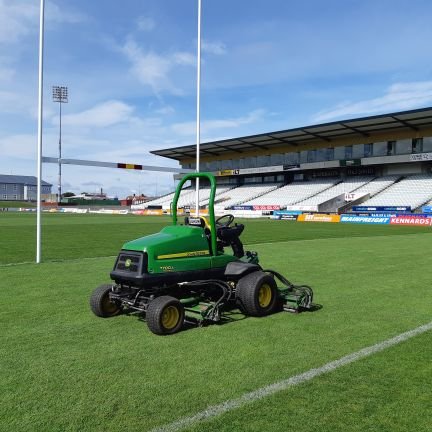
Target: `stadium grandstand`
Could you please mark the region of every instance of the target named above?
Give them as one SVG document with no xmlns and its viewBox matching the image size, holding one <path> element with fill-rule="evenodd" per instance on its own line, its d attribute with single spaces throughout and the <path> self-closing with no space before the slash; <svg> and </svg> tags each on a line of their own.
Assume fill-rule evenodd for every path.
<svg viewBox="0 0 432 432">
<path fill-rule="evenodd" d="M 339 121 L 205 143 L 201 144 L 201 171 L 213 172 L 217 178 L 218 189 L 215 202 L 217 210 L 249 210 L 264 211 L 284 209 L 318 212 L 347 212 L 353 205 L 372 206 L 408 206 L 413 211 L 421 211 L 421 207 L 432 202 L 432 107 Z M 183 168 L 195 169 L 195 143 L 187 146 L 156 150 L 153 154 L 177 160 Z M 173 193 L 134 207 L 169 209 Z M 193 183 L 189 192 L 182 197 L 179 207 L 193 206 L 195 198 Z M 205 187 L 200 191 L 200 207 L 205 208 L 209 199 L 209 189 Z"/>
</svg>

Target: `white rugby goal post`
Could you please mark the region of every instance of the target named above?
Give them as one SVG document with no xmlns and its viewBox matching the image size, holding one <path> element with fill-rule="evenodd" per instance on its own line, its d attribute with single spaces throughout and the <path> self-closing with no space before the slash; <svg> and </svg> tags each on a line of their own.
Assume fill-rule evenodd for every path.
<svg viewBox="0 0 432 432">
<path fill-rule="evenodd" d="M 152 171 L 179 173 L 196 172 L 200 172 L 200 103 L 201 67 L 201 0 L 197 0 L 198 4 L 198 14 L 197 63 L 197 90 L 196 113 L 196 170 L 155 166 L 126 163 L 119 163 L 73 159 L 69 159 L 46 157 L 42 156 L 43 102 L 43 71 L 44 49 L 44 26 L 45 0 L 40 0 L 39 45 L 39 59 L 38 72 L 39 76 L 38 85 L 38 133 L 37 156 L 37 216 L 36 255 L 36 264 L 41 262 L 41 238 L 42 233 L 41 229 L 42 191 L 42 163 L 48 163 L 78 165 L 85 166 Z M 197 177 L 196 182 L 196 214 L 199 215 L 199 180 Z"/>
</svg>

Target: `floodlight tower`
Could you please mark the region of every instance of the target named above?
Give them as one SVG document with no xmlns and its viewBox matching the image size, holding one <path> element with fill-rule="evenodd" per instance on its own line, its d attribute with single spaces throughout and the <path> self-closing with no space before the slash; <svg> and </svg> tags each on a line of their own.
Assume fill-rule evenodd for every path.
<svg viewBox="0 0 432 432">
<path fill-rule="evenodd" d="M 68 103 L 68 87 L 64 86 L 53 86 L 53 101 L 59 103 L 59 139 L 58 174 L 58 203 L 62 202 L 61 201 L 61 197 L 62 193 L 61 188 L 61 149 L 62 127 L 62 107 L 61 109 L 63 103 Z"/>
</svg>

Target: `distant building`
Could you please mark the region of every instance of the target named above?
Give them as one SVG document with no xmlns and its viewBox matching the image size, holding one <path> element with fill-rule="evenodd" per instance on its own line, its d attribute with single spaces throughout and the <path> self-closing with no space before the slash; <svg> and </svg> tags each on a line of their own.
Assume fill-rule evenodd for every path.
<svg viewBox="0 0 432 432">
<path fill-rule="evenodd" d="M 134 194 L 129 196 L 128 196 L 124 199 L 121 200 L 121 205 L 124 206 L 130 206 L 133 204 L 140 204 L 148 201 L 154 198 L 150 197 L 149 197 L 143 194 L 138 195 Z"/>
<path fill-rule="evenodd" d="M 24 201 L 37 199 L 37 178 L 33 176 L 5 175 L 0 174 L 0 200 Z M 51 195 L 52 184 L 42 181 L 42 198 Z"/>
</svg>

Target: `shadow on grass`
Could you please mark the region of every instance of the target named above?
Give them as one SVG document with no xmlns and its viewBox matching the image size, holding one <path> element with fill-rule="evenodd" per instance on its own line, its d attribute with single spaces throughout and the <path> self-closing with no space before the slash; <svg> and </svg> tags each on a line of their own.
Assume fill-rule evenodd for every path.
<svg viewBox="0 0 432 432">
<path fill-rule="evenodd" d="M 303 310 L 302 312 L 315 312 L 320 310 L 323 309 L 323 305 L 319 304 L 312 304 L 312 306 L 308 309 Z"/>
<path fill-rule="evenodd" d="M 186 314 L 184 323 L 181 329 L 178 333 L 191 330 L 215 325 L 220 326 L 231 324 L 250 318 L 249 316 L 244 314 L 238 309 L 229 309 L 222 312 L 220 319 L 221 321 L 201 320 L 190 314 Z M 303 309 L 295 311 L 280 310 L 273 313 L 287 312 L 296 314 L 308 312 L 315 312 L 322 309 L 324 305 L 318 304 L 314 304 L 308 309 Z M 121 314 L 129 316 L 137 316 L 139 321 L 146 323 L 145 314 L 142 312 L 131 310 L 126 310 Z M 267 316 L 259 317 L 260 318 L 264 318 Z"/>
</svg>

